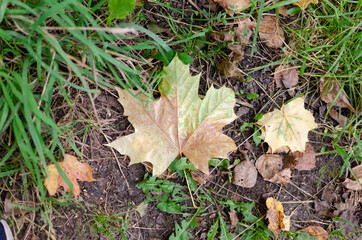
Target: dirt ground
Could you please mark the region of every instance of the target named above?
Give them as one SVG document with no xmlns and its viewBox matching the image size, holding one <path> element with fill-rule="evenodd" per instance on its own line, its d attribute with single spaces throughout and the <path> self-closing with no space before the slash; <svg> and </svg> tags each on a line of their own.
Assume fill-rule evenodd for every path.
<svg viewBox="0 0 362 240">
<path fill-rule="evenodd" d="M 54 112 L 58 125 L 68 125 L 75 124 L 71 130 L 73 141 L 84 156 L 84 160 L 94 168 L 94 178 L 98 180 L 90 183 L 81 182 L 81 195 L 74 205 L 52 205 L 58 213 L 53 212 L 52 219 L 57 239 L 107 239 L 101 234 L 97 237 L 93 231 L 95 223 L 91 214 L 101 214 L 108 216 L 124 212 L 124 216 L 128 219 L 127 239 L 167 239 L 174 230 L 175 222 L 182 220 L 182 215 L 162 212 L 153 203 L 149 204 L 143 217 L 134 209 L 142 203 L 146 196 L 136 185 L 144 177 L 146 170 L 142 164 L 128 166 L 129 158 L 118 153 L 105 145 L 120 136 L 128 135 L 134 131 L 123 112 L 122 105 L 118 103 L 116 90 L 102 90 L 100 94 L 94 97 L 95 108 L 93 108 L 88 95 L 80 92 L 75 92 L 71 96 L 74 103 L 72 107 L 63 103 L 62 99 L 54 98 Z M 311 225 L 320 226 L 330 232 L 334 227 L 330 212 L 339 208 L 336 204 L 351 203 L 351 212 L 340 211 L 349 221 L 353 218 L 356 224 L 362 225 L 361 202 L 359 193 L 347 191 L 340 183 L 344 178 L 337 178 L 343 162 L 339 155 L 317 155 L 316 167 L 310 171 L 294 171 L 291 183 L 284 187 L 264 180 L 258 175 L 257 185 L 249 189 L 240 187 L 227 182 L 227 176 L 220 171 L 214 171 L 213 179 L 203 184 L 202 188 L 210 188 L 239 201 L 256 201 L 256 215 L 261 216 L 266 213 L 265 200 L 271 196 L 282 202 L 286 215 L 291 215 L 291 230 L 296 231 Z M 329 117 L 324 121 L 327 105 L 321 101 L 315 78 L 303 77 L 293 93 L 276 87 L 273 77 L 274 67 L 269 67 L 250 73 L 253 81 L 246 83 L 233 78 L 227 79 L 209 62 L 196 57 L 191 68 L 193 74 L 202 73 L 199 93 L 202 97 L 212 84 L 216 87 L 227 86 L 236 91 L 243 90 L 245 94 L 254 93 L 260 94 L 258 98 L 249 100 L 245 96 L 237 95 L 237 103 L 234 109 L 239 118 L 224 128 L 224 133 L 232 138 L 239 149 L 231 153 L 229 160 L 231 164 L 237 159 L 244 159 L 242 151 L 246 151 L 250 160 L 255 162 L 257 158 L 266 152 L 268 148 L 266 142 L 257 146 L 250 137 L 254 131 L 248 128 L 243 133 L 239 130 L 244 122 L 254 123 L 256 114 L 268 112 L 300 93 L 305 93 L 305 107 L 313 113 L 319 127 L 309 133 L 309 140 L 317 154 L 324 147 L 326 151 L 333 150 L 332 139 L 321 135 L 315 132 L 323 132 L 326 123 L 335 126 L 339 124 Z M 262 66 L 276 60 L 281 59 L 282 51 L 269 49 L 264 44 L 258 43 L 256 53 L 252 58 L 250 45 L 245 50 L 245 57 L 240 63 L 241 70 L 248 73 L 258 66 Z M 196 239 L 203 239 L 213 222 L 212 213 L 199 219 L 200 226 L 190 230 Z M 193 1 L 199 8 L 203 8 L 207 1 Z M 143 6 L 149 11 L 157 11 L 154 5 Z M 186 1 L 187 3 L 185 9 L 197 9 Z M 40 223 L 41 216 L 37 214 L 34 221 Z M 175 181 L 185 183 L 183 179 L 172 179 Z M 227 217 L 228 209 L 221 209 Z M 323 211 L 325 203 L 329 209 Z M 69 147 L 64 139 L 65 149 Z M 116 226 L 122 223 L 111 223 Z M 355 202 L 349 203 L 353 197 Z M 192 206 L 191 202 L 184 203 Z"/>
</svg>

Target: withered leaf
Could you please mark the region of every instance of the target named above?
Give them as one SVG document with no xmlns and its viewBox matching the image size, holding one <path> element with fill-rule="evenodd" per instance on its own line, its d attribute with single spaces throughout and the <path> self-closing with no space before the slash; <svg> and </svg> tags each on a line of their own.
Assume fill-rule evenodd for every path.
<svg viewBox="0 0 362 240">
<path fill-rule="evenodd" d="M 287 168 L 286 168 L 281 171 L 275 174 L 272 178 L 268 179 L 267 180 L 271 182 L 280 184 L 284 186 L 291 182 L 291 176 L 292 172 L 291 169 Z"/>
<path fill-rule="evenodd" d="M 297 2 L 293 3 L 293 5 L 299 6 L 301 9 L 305 9 L 310 3 L 318 4 L 318 0 L 304 0 Z"/>
<path fill-rule="evenodd" d="M 108 145 L 121 153 L 129 156 L 132 164 L 142 162 L 150 162 L 153 166 L 153 175 L 161 175 L 176 157 L 182 153 L 193 163 L 195 167 L 205 173 L 209 172 L 208 162 L 209 158 L 227 158 L 229 152 L 237 149 L 233 140 L 222 132 L 222 128 L 236 118 L 233 109 L 236 100 L 234 91 L 225 87 L 215 89 L 212 85 L 202 101 L 198 95 L 199 75 L 191 77 L 188 65 L 182 64 L 177 55 L 168 66 L 164 68 L 164 74 L 159 86 L 161 96 L 157 101 L 149 103 L 138 101 L 126 90 L 117 89 L 119 96 L 119 102 L 124 106 L 124 113 L 135 129 L 134 133 L 117 139 Z"/>
<path fill-rule="evenodd" d="M 259 157 L 256 162 L 255 165 L 261 175 L 263 176 L 264 180 L 268 180 L 274 177 L 275 174 L 279 173 L 282 169 L 283 162 L 281 156 L 276 154 L 264 154 Z"/>
<path fill-rule="evenodd" d="M 233 16 L 235 12 L 237 12 L 241 10 L 251 3 L 251 0 L 212 0 L 216 3 L 217 3 L 227 11 L 230 16 Z"/>
<path fill-rule="evenodd" d="M 304 97 L 299 97 L 281 107 L 281 110 L 277 109 L 264 115 L 257 123 L 261 128 L 262 133 L 260 137 L 267 142 L 272 152 L 284 146 L 288 146 L 291 151 L 299 151 L 304 152 L 306 143 L 308 140 L 308 132 L 317 127 L 312 113 L 304 108 Z"/>
<path fill-rule="evenodd" d="M 343 183 L 344 186 L 348 189 L 357 191 L 361 191 L 362 189 L 362 165 L 360 165 L 353 168 L 352 167 L 352 171 L 357 179 L 358 179 L 358 181 L 356 180 L 346 179 Z M 354 177 L 351 173 L 351 178 L 355 178 Z"/>
<path fill-rule="evenodd" d="M 250 188 L 254 186 L 256 184 L 257 178 L 257 172 L 256 168 L 252 162 L 250 160 L 246 159 L 240 163 L 234 168 L 233 175 L 233 179 L 232 183 L 239 186 L 246 188 Z"/>
<path fill-rule="evenodd" d="M 64 161 L 58 163 L 69 179 L 73 186 L 73 194 L 76 198 L 80 193 L 80 187 L 77 181 L 78 180 L 91 182 L 95 180 L 92 175 L 92 169 L 88 163 L 82 163 L 78 162 L 77 158 L 69 154 L 65 154 Z M 48 167 L 49 175 L 44 181 L 44 184 L 48 191 L 50 195 L 55 195 L 58 188 L 62 186 L 65 190 L 69 192 L 71 190 L 62 178 L 55 165 L 56 164 L 52 164 L 47 166 Z"/>
<path fill-rule="evenodd" d="M 238 62 L 236 61 L 231 62 L 227 59 L 225 59 L 222 63 L 218 65 L 218 69 L 222 72 L 225 78 L 234 77 L 241 81 L 244 81 L 244 79 L 242 74 L 238 67 Z"/>
<path fill-rule="evenodd" d="M 232 228 L 236 226 L 239 221 L 239 219 L 238 219 L 236 210 L 232 209 L 230 209 L 229 214 L 230 220 L 231 222 L 231 226 Z"/>
<path fill-rule="evenodd" d="M 313 236 L 317 237 L 318 240 L 324 240 L 328 239 L 329 235 L 324 229 L 318 226 L 310 226 L 306 228 L 305 228 L 299 231 L 302 232 L 304 232 L 303 231 L 307 233 L 311 236 Z"/>
<path fill-rule="evenodd" d="M 353 108 L 343 90 L 341 92 L 341 88 L 337 80 L 334 78 L 327 79 L 323 78 L 320 82 L 320 86 L 321 98 L 324 102 L 328 103 L 332 103 L 337 96 L 336 102 L 335 100 L 334 105 L 335 106 L 336 106 L 350 109 L 353 113 L 357 111 Z M 338 95 L 339 91 L 341 93 Z"/>
<path fill-rule="evenodd" d="M 278 88 L 284 87 L 288 89 L 293 87 L 298 84 L 299 79 L 297 70 L 294 68 L 292 68 L 288 65 L 283 66 L 282 64 L 275 69 L 274 81 L 275 79 L 276 83 L 276 84 Z"/>
<path fill-rule="evenodd" d="M 303 152 L 297 151 L 292 153 L 288 153 L 286 156 L 286 167 L 290 168 L 294 168 L 301 171 L 302 170 L 309 170 L 313 169 L 316 165 L 314 164 L 316 163 L 315 152 L 313 147 L 309 142 L 307 143 L 306 144 L 305 151 Z"/>
<path fill-rule="evenodd" d="M 269 222 L 268 229 L 272 231 L 275 235 L 277 237 L 280 232 L 285 227 L 283 223 L 284 215 L 283 207 L 280 201 L 277 200 L 271 197 L 268 197 L 266 201 L 266 205 L 268 209 L 266 218 L 267 217 Z"/>
<path fill-rule="evenodd" d="M 261 19 L 259 27 L 259 36 L 261 41 L 265 43 L 268 47 L 273 48 L 281 48 L 285 39 L 283 30 L 281 28 L 278 23 L 277 18 L 274 16 L 269 15 L 265 15 L 261 17 Z"/>
</svg>

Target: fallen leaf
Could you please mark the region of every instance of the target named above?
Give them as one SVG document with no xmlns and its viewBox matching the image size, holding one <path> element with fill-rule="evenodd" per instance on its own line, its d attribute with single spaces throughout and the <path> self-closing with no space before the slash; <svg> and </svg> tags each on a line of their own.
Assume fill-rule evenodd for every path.
<svg viewBox="0 0 362 240">
<path fill-rule="evenodd" d="M 309 234 L 310 236 L 314 236 L 317 237 L 318 240 L 324 240 L 328 239 L 329 235 L 324 229 L 318 226 L 310 226 L 308 227 L 303 229 L 298 232 L 305 232 Z"/>
<path fill-rule="evenodd" d="M 289 17 L 288 12 L 287 14 L 288 9 L 284 6 L 282 6 L 277 9 L 279 9 L 279 13 L 284 16 L 287 17 Z"/>
<path fill-rule="evenodd" d="M 268 47 L 273 48 L 281 48 L 285 39 L 283 30 L 280 27 L 275 16 L 269 15 L 265 15 L 261 17 L 261 19 L 259 27 L 259 36 L 261 41 L 265 43 Z"/>
<path fill-rule="evenodd" d="M 271 182 L 280 184 L 284 186 L 291 182 L 291 176 L 292 172 L 291 169 L 287 168 L 275 174 L 272 178 L 268 179 L 265 179 Z"/>
<path fill-rule="evenodd" d="M 343 127 L 345 123 L 348 124 L 350 123 L 350 119 L 342 115 L 335 110 L 333 106 L 328 113 L 331 118 L 332 118 L 338 122 L 340 127 Z"/>
<path fill-rule="evenodd" d="M 227 59 L 225 59 L 222 63 L 218 65 L 218 69 L 222 72 L 225 78 L 234 77 L 239 80 L 243 82 L 244 80 L 243 76 L 239 68 L 238 67 L 238 62 L 235 61 L 231 62 Z"/>
<path fill-rule="evenodd" d="M 315 152 L 313 147 L 309 142 L 307 143 L 306 144 L 305 151 L 303 152 L 297 151 L 292 153 L 288 153 L 285 157 L 285 164 L 287 168 L 293 168 L 301 171 L 302 170 L 309 170 L 313 169 L 316 165 L 314 164 L 316 163 Z"/>
<path fill-rule="evenodd" d="M 139 213 L 141 218 L 146 214 L 146 210 L 148 207 L 149 203 L 144 201 L 142 202 L 135 208 L 138 213 Z"/>
<path fill-rule="evenodd" d="M 343 183 L 344 186 L 348 189 L 357 191 L 361 191 L 362 189 L 362 165 L 360 165 L 353 168 L 352 167 L 352 171 L 357 179 L 358 179 L 358 181 L 356 180 L 346 179 Z M 351 177 L 352 178 L 354 178 L 353 174 Z"/>
<path fill-rule="evenodd" d="M 80 187 L 77 181 L 78 180 L 91 182 L 95 180 L 92 175 L 92 169 L 88 163 L 82 163 L 78 162 L 77 158 L 69 154 L 65 154 L 64 161 L 57 163 L 60 167 L 65 173 L 70 181 L 73 185 L 73 194 L 76 198 L 80 193 Z M 69 186 L 65 182 L 60 175 L 54 163 L 48 166 L 49 176 L 44 180 L 44 184 L 48 191 L 51 196 L 55 194 L 58 188 L 62 186 L 65 190 L 69 192 L 70 190 Z"/>
<path fill-rule="evenodd" d="M 278 88 L 284 87 L 288 89 L 293 87 L 298 84 L 299 79 L 297 70 L 294 68 L 292 68 L 288 65 L 283 66 L 282 64 L 275 69 L 274 81 L 275 79 L 277 87 Z"/>
<path fill-rule="evenodd" d="M 200 183 L 204 182 L 205 178 L 211 177 L 209 175 L 205 175 L 205 173 L 199 171 L 191 170 L 190 172 L 193 179 L 194 180 L 199 183 Z"/>
<path fill-rule="evenodd" d="M 292 152 L 297 151 L 304 152 L 306 143 L 308 140 L 308 132 L 317 127 L 312 113 L 304 108 L 304 98 L 300 97 L 295 99 L 287 104 L 283 105 L 280 110 L 276 109 L 270 113 L 264 114 L 262 118 L 256 123 L 263 128 L 261 128 L 262 133 L 259 137 L 266 141 L 269 145 L 272 151 L 287 145 Z"/>
<path fill-rule="evenodd" d="M 263 176 L 264 180 L 268 180 L 274 177 L 275 174 L 279 173 L 282 169 L 282 167 L 283 163 L 282 158 L 280 155 L 272 154 L 264 154 L 258 158 L 255 164 L 256 167 L 261 175 Z"/>
<path fill-rule="evenodd" d="M 176 157 L 183 153 L 194 165 L 198 169 L 205 173 L 209 172 L 208 159 L 213 158 L 227 158 L 228 153 L 237 149 L 233 140 L 221 132 L 224 126 L 237 118 L 233 110 L 235 103 L 235 94 L 233 90 L 223 87 L 215 89 L 212 85 L 202 101 L 198 95 L 199 75 L 191 77 L 188 65 L 183 64 L 176 56 L 168 66 L 163 69 L 164 74 L 159 87 L 161 95 L 160 99 L 154 102 L 135 101 L 134 97 L 128 91 L 117 88 L 119 96 L 119 102 L 124 106 L 124 113 L 135 129 L 135 133 L 121 137 L 107 145 L 114 148 L 122 154 L 128 155 L 131 160 L 130 164 L 142 162 L 150 162 L 153 166 L 153 175 L 161 175 Z"/>
<path fill-rule="evenodd" d="M 290 231 L 290 220 L 291 216 L 284 215 L 283 222 L 283 228 L 280 230 L 285 231 Z"/>
<path fill-rule="evenodd" d="M 301 1 L 293 3 L 293 5 L 299 6 L 301 9 L 305 9 L 310 3 L 318 4 L 318 0 L 305 0 Z"/>
<path fill-rule="evenodd" d="M 227 11 L 230 16 L 233 16 L 235 12 L 237 12 L 241 10 L 251 3 L 251 0 L 212 0 L 216 3 L 217 3 Z"/>
<path fill-rule="evenodd" d="M 249 188 L 253 187 L 256 183 L 257 179 L 257 171 L 255 166 L 250 160 L 246 159 L 240 163 L 234 168 L 233 175 L 233 179 L 232 183 L 236 185 L 240 186 L 244 188 Z"/>
<path fill-rule="evenodd" d="M 232 208 L 229 212 L 229 215 L 231 223 L 231 227 L 234 228 L 237 224 L 239 221 L 238 217 L 237 216 L 237 212 L 233 209 Z"/>
<path fill-rule="evenodd" d="M 340 86 L 338 82 L 335 78 L 332 78 L 328 80 L 323 78 L 320 82 L 320 86 L 321 98 L 324 102 L 328 103 L 332 103 L 337 96 L 336 102 L 335 100 L 334 105 L 335 106 L 336 106 L 350 109 L 353 113 L 357 111 L 353 108 L 343 90 L 342 91 Z M 338 94 L 341 91 L 341 92 L 338 96 Z"/>
<path fill-rule="evenodd" d="M 283 221 L 284 217 L 284 214 L 283 207 L 280 201 L 278 201 L 272 197 L 268 197 L 266 201 L 266 205 L 268 209 L 267 212 L 267 217 L 269 222 L 268 229 L 272 231 L 277 238 L 278 235 L 284 227 Z"/>
</svg>

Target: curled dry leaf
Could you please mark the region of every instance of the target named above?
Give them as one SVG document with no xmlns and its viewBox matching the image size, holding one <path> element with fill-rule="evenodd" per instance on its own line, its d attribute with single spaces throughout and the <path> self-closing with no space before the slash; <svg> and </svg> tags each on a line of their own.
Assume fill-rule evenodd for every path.
<svg viewBox="0 0 362 240">
<path fill-rule="evenodd" d="M 340 127 L 343 127 L 344 123 L 349 124 L 350 120 L 350 119 L 345 116 L 344 116 L 339 112 L 337 112 L 334 108 L 333 106 L 328 113 L 330 117 L 337 121 L 338 122 Z"/>
<path fill-rule="evenodd" d="M 239 219 L 238 219 L 236 210 L 232 209 L 229 211 L 229 215 L 231 223 L 231 227 L 234 228 L 237 224 L 239 221 Z"/>
<path fill-rule="evenodd" d="M 274 175 L 271 179 L 266 179 L 271 182 L 280 184 L 284 186 L 291 182 L 291 176 L 292 172 L 291 169 L 287 168 L 279 172 Z"/>
<path fill-rule="evenodd" d="M 268 229 L 272 231 L 277 237 L 280 232 L 281 232 L 281 230 L 285 228 L 285 226 L 283 222 L 285 216 L 284 215 L 283 207 L 280 201 L 277 200 L 271 197 L 268 197 L 266 201 L 266 205 L 268 209 L 266 218 L 267 217 L 269 222 Z"/>
<path fill-rule="evenodd" d="M 224 87 L 215 89 L 212 85 L 202 101 L 198 95 L 199 75 L 191 77 L 188 65 L 183 64 L 177 55 L 168 66 L 164 68 L 164 74 L 158 88 L 161 94 L 160 99 L 154 102 L 135 101 L 134 97 L 127 90 L 117 89 L 119 96 L 119 102 L 124 106 L 124 113 L 135 129 L 134 133 L 119 138 L 107 145 L 114 148 L 121 153 L 129 156 L 132 164 L 143 162 L 150 162 L 153 166 L 153 175 L 161 175 L 176 157 L 182 153 L 193 163 L 195 167 L 205 173 L 209 172 L 208 159 L 213 158 L 228 158 L 228 153 L 237 149 L 233 140 L 221 132 L 224 126 L 237 118 L 233 110 L 236 101 L 234 90 Z"/>
<path fill-rule="evenodd" d="M 77 181 L 78 180 L 91 182 L 95 180 L 92 175 L 92 169 L 88 163 L 82 163 L 78 162 L 77 158 L 69 154 L 65 154 L 64 161 L 58 163 L 60 167 L 65 173 L 73 185 L 73 194 L 76 198 L 80 193 L 80 187 Z M 50 165 L 48 165 L 49 176 L 45 179 L 44 184 L 48 191 L 50 195 L 55 195 L 58 188 L 62 186 L 69 193 L 70 189 L 60 175 L 54 163 Z"/>
<path fill-rule="evenodd" d="M 297 2 L 293 3 L 293 5 L 299 6 L 301 9 L 305 9 L 310 3 L 318 4 L 318 0 L 304 0 Z"/>
<path fill-rule="evenodd" d="M 358 179 L 358 181 L 356 180 L 346 179 L 343 183 L 344 186 L 348 189 L 357 191 L 361 191 L 362 189 L 362 165 L 360 165 L 353 168 L 352 167 L 352 171 L 357 179 Z M 354 178 L 352 174 L 351 178 Z"/>
<path fill-rule="evenodd" d="M 259 27 L 259 34 L 260 40 L 264 42 L 268 47 L 273 48 L 281 48 L 285 39 L 283 30 L 281 28 L 278 23 L 277 18 L 274 16 L 269 15 L 265 15 L 261 17 L 261 19 Z"/>
<path fill-rule="evenodd" d="M 233 16 L 235 12 L 237 12 L 243 9 L 252 2 L 250 1 L 252 0 L 212 0 L 216 3 L 217 3 L 227 11 L 230 16 Z"/>
<path fill-rule="evenodd" d="M 282 158 L 280 155 L 272 154 L 264 154 L 258 158 L 255 164 L 260 174 L 263 176 L 264 180 L 268 180 L 274 177 L 274 175 L 278 173 L 282 170 L 282 166 L 283 164 Z"/>
<path fill-rule="evenodd" d="M 317 237 L 318 240 L 324 240 L 328 239 L 329 235 L 324 229 L 318 226 L 310 226 L 308 227 L 303 229 L 298 232 L 305 232 L 309 234 L 310 236 L 314 236 Z"/>
<path fill-rule="evenodd" d="M 278 109 L 264 115 L 257 123 L 260 126 L 262 126 L 261 130 L 262 132 L 260 137 L 268 143 L 272 151 L 273 152 L 283 146 L 288 146 L 291 151 L 296 151 L 305 152 L 305 145 L 308 140 L 308 132 L 317 127 L 312 113 L 304 108 L 304 98 L 300 97 L 295 99 L 287 104 L 283 105 L 280 110 Z"/>
<path fill-rule="evenodd" d="M 298 84 L 299 79 L 297 70 L 294 68 L 292 68 L 288 65 L 283 66 L 282 64 L 275 69 L 275 72 L 274 79 L 278 88 L 284 87 L 288 89 L 293 87 Z"/>
<path fill-rule="evenodd" d="M 341 92 L 341 88 L 338 82 L 335 78 L 332 78 L 328 80 L 323 78 L 320 82 L 320 86 L 321 98 L 324 102 L 328 103 L 332 103 L 337 96 L 336 102 L 335 100 L 334 105 L 335 106 L 336 106 L 350 109 L 353 113 L 357 111 L 353 108 L 343 90 Z"/>
<path fill-rule="evenodd" d="M 225 59 L 222 63 L 218 65 L 218 70 L 220 70 L 223 74 L 225 78 L 234 77 L 239 80 L 243 82 L 244 80 L 243 76 L 241 72 L 238 67 L 238 62 L 235 61 L 231 62 L 227 59 Z"/>
<path fill-rule="evenodd" d="M 252 162 L 250 160 L 246 159 L 240 163 L 234 168 L 233 175 L 233 184 L 246 188 L 250 188 L 254 186 L 256 184 L 257 178 L 257 172 L 256 168 Z"/>
<path fill-rule="evenodd" d="M 288 153 L 285 158 L 285 163 L 286 167 L 290 168 L 294 168 L 301 171 L 302 170 L 309 170 L 313 169 L 316 165 L 314 164 L 316 163 L 315 152 L 313 147 L 309 142 L 307 143 L 306 144 L 305 151 L 303 152 L 297 151 L 292 153 Z"/>
</svg>

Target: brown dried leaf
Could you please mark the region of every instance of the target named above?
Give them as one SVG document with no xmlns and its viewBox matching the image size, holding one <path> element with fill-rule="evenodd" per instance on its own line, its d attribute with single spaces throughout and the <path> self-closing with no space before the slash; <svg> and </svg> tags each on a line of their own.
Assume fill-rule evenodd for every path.
<svg viewBox="0 0 362 240">
<path fill-rule="evenodd" d="M 233 179 L 232 183 L 239 186 L 246 188 L 250 188 L 254 186 L 256 184 L 257 178 L 257 171 L 255 166 L 254 165 L 250 160 L 246 159 L 237 165 L 234 169 Z"/>
<path fill-rule="evenodd" d="M 309 235 L 317 237 L 318 240 L 324 240 L 328 239 L 329 235 L 324 229 L 318 226 L 310 226 L 308 227 L 303 229 L 298 232 L 303 232 L 303 231 L 309 234 Z"/>
<path fill-rule="evenodd" d="M 73 194 L 76 198 L 80 193 L 80 188 L 77 180 L 92 182 L 92 181 L 96 181 L 92 175 L 92 169 L 88 163 L 82 163 L 78 162 L 77 158 L 69 154 L 65 154 L 64 161 L 58 163 L 69 179 L 73 186 Z M 70 189 L 60 175 L 54 163 L 48 166 L 49 176 L 44 180 L 44 184 L 48 191 L 50 195 L 55 195 L 58 188 L 62 186 L 69 193 Z"/>
<path fill-rule="evenodd" d="M 332 103 L 337 96 L 336 102 L 335 100 L 334 106 L 337 106 L 347 108 L 351 110 L 352 112 L 356 112 L 357 111 L 353 108 L 343 90 L 342 91 L 338 96 L 338 92 L 339 93 L 341 89 L 339 84 L 337 80 L 334 78 L 327 80 L 323 78 L 322 80 L 321 78 L 320 86 L 321 98 L 324 102 L 328 103 Z"/>
<path fill-rule="evenodd" d="M 285 6 L 281 6 L 280 8 L 279 6 L 279 13 L 284 16 L 286 17 L 290 17 L 289 16 L 287 12 L 288 10 Z"/>
<path fill-rule="evenodd" d="M 264 42 L 268 47 L 273 48 L 281 48 L 285 39 L 283 30 L 280 27 L 275 16 L 267 15 L 265 15 L 261 17 L 261 19 L 259 27 L 259 34 L 260 40 Z"/>
<path fill-rule="evenodd" d="M 349 124 L 350 120 L 350 119 L 342 115 L 335 110 L 333 106 L 328 113 L 330 117 L 331 117 L 338 122 L 340 127 L 341 127 L 345 124 L 343 123 Z"/>
<path fill-rule="evenodd" d="M 234 77 L 241 81 L 244 81 L 243 75 L 242 74 L 238 67 L 238 62 L 233 61 L 233 62 L 228 61 L 227 59 L 223 61 L 218 67 L 219 70 L 222 71 L 225 78 Z"/>
<path fill-rule="evenodd" d="M 280 184 L 284 186 L 291 182 L 291 176 L 292 172 L 291 169 L 287 168 L 285 169 L 284 169 L 280 172 L 276 173 L 271 179 L 266 179 L 271 182 Z"/>
<path fill-rule="evenodd" d="M 352 167 L 352 171 L 357 179 L 358 179 L 358 181 L 356 180 L 346 179 L 343 183 L 344 186 L 348 189 L 357 191 L 361 191 L 362 189 L 362 165 L 360 165 L 353 168 Z M 351 178 L 355 178 L 354 177 L 351 173 Z"/>
<path fill-rule="evenodd" d="M 285 227 L 283 223 L 284 215 L 283 207 L 280 201 L 278 201 L 275 199 L 271 197 L 269 197 L 266 201 L 266 205 L 268 209 L 266 218 L 267 217 L 269 221 L 268 229 L 272 231 L 277 237 L 280 232 Z"/>
<path fill-rule="evenodd" d="M 304 0 L 297 2 L 293 3 L 293 5 L 299 6 L 301 9 L 305 9 L 310 3 L 318 4 L 318 0 Z"/>
<path fill-rule="evenodd" d="M 288 153 L 285 158 L 285 163 L 286 167 L 290 168 L 294 168 L 301 171 L 302 170 L 309 170 L 313 169 L 316 165 L 315 166 L 316 161 L 314 148 L 313 147 L 310 143 L 306 143 L 305 151 L 303 152 L 296 151 L 292 153 Z"/>
<path fill-rule="evenodd" d="M 282 158 L 280 155 L 272 154 L 264 154 L 258 158 L 255 164 L 256 167 L 261 175 L 263 176 L 264 180 L 268 180 L 274 177 L 277 173 L 281 172 L 283 163 Z"/>
<path fill-rule="evenodd" d="M 293 87 L 298 84 L 299 79 L 297 70 L 294 68 L 290 68 L 290 66 L 288 65 L 283 66 L 282 64 L 275 69 L 274 81 L 275 79 L 277 87 L 278 88 L 284 87 L 288 89 Z"/>
<path fill-rule="evenodd" d="M 231 227 L 234 228 L 237 224 L 239 221 L 238 217 L 237 216 L 237 212 L 233 209 L 232 208 L 229 212 L 229 215 L 231 223 Z"/>
<path fill-rule="evenodd" d="M 239 11 L 244 8 L 251 3 L 251 0 L 212 0 L 216 3 L 217 3 L 227 11 L 230 16 L 233 16 L 235 12 Z"/>
</svg>

